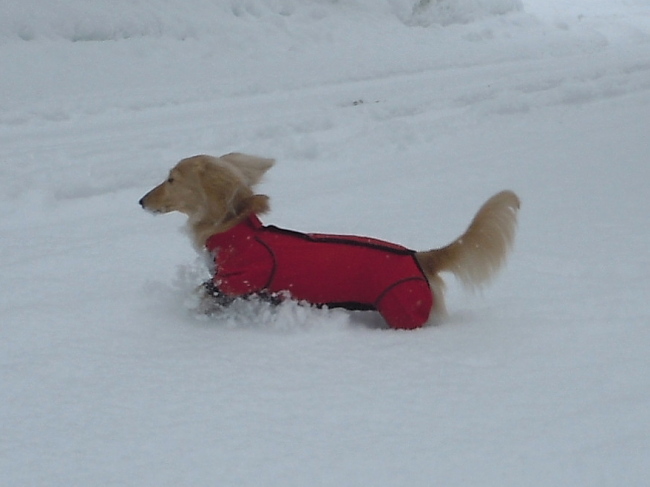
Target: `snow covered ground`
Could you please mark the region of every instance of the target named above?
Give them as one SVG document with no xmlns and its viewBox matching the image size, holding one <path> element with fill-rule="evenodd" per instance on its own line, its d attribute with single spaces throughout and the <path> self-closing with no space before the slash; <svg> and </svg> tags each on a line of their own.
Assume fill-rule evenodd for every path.
<svg viewBox="0 0 650 487">
<path fill-rule="evenodd" d="M 24 0 L 3 5 L 0 27 L 0 486 L 67 486 L 642 486 L 650 479 L 650 195 L 650 0 L 175 0 Z M 192 312 L 191 290 L 206 272 L 183 232 L 180 214 L 155 218 L 139 209 L 136 201 L 180 158 L 199 153 L 220 154 L 235 150 L 275 157 L 278 162 L 260 189 L 273 198 L 265 222 L 305 231 L 366 234 L 420 249 L 443 245 L 462 232 L 481 202 L 501 188 L 515 189 L 523 201 L 517 245 L 507 268 L 486 292 L 472 297 L 450 280 L 447 322 L 413 332 L 383 330 L 376 316 L 286 304 L 275 309 L 253 304 L 211 321 Z"/>
</svg>

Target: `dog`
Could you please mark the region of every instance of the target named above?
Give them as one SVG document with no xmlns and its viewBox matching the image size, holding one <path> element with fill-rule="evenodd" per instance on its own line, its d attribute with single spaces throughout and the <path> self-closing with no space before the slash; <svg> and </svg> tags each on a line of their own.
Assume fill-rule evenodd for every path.
<svg viewBox="0 0 650 487">
<path fill-rule="evenodd" d="M 167 179 L 142 197 L 138 204 L 152 213 L 182 212 L 188 216 L 188 229 L 197 250 L 208 251 L 214 264 L 213 277 L 201 287 L 202 297 L 225 307 L 235 299 L 257 296 L 276 302 L 289 298 L 319 306 L 340 307 L 353 310 L 377 310 L 392 329 L 417 329 L 445 314 L 444 293 L 445 285 L 439 273 L 449 272 L 455 275 L 465 287 L 476 288 L 488 283 L 503 264 L 514 242 L 520 199 L 510 190 L 500 192 L 488 199 L 479 210 L 463 235 L 444 247 L 423 251 L 415 251 L 399 245 L 367 237 L 309 234 L 262 225 L 259 216 L 269 212 L 269 196 L 254 193 L 254 187 L 274 164 L 274 160 L 240 153 L 231 153 L 218 157 L 199 155 L 183 159 L 170 171 Z"/>
</svg>

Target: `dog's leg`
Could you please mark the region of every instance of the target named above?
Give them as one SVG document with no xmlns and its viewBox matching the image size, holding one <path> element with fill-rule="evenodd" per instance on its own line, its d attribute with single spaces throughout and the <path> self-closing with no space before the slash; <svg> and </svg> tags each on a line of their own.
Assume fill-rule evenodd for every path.
<svg viewBox="0 0 650 487">
<path fill-rule="evenodd" d="M 236 298 L 222 293 L 212 280 L 209 280 L 197 287 L 197 293 L 200 301 L 199 308 L 200 312 L 206 314 L 213 314 L 222 311 L 234 302 Z"/>
<path fill-rule="evenodd" d="M 202 284 L 196 289 L 199 296 L 201 312 L 205 314 L 213 314 L 221 312 L 237 300 L 257 300 L 268 303 L 273 306 L 277 306 L 286 300 L 285 296 L 279 294 L 262 291 L 262 292 L 240 296 L 232 296 L 224 293 L 217 287 L 211 279 Z"/>
</svg>

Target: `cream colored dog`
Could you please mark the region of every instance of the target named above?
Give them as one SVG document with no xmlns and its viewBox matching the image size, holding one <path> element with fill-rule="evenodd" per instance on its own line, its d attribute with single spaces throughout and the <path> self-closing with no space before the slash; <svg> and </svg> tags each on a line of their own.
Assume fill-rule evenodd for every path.
<svg viewBox="0 0 650 487">
<path fill-rule="evenodd" d="M 269 159 L 237 153 L 232 153 L 217 157 L 200 155 L 181 160 L 170 172 L 167 180 L 155 187 L 140 200 L 142 207 L 154 213 L 181 212 L 187 215 L 189 228 L 196 249 L 205 249 L 209 238 L 231 231 L 248 220 L 269 211 L 268 196 L 254 193 L 253 188 L 275 161 Z M 513 191 L 502 191 L 489 199 L 479 210 L 463 235 L 444 247 L 426 251 L 410 251 L 427 281 L 433 294 L 432 316 L 444 312 L 444 284 L 440 276 L 440 272 L 452 272 L 466 287 L 475 288 L 488 283 L 504 262 L 507 254 L 513 244 L 520 201 Z M 315 274 L 312 278 L 316 282 L 321 278 Z M 369 282 L 377 276 L 368 275 Z M 371 274 L 383 270 L 374 268 Z M 369 303 L 367 309 L 373 309 L 373 303 Z M 300 234 L 309 239 L 310 235 Z"/>
</svg>

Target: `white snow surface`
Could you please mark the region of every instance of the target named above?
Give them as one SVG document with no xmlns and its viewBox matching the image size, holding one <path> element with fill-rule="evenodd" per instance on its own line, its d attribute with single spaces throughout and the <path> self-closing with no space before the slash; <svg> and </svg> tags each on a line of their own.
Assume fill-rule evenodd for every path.
<svg viewBox="0 0 650 487">
<path fill-rule="evenodd" d="M 650 479 L 650 46 L 650 0 L 59 0 L 4 1 L 0 18 L 0 464 L 0 486 L 642 486 Z M 275 309 L 256 302 L 209 320 L 193 311 L 192 290 L 207 274 L 184 234 L 182 215 L 150 216 L 136 204 L 178 159 L 198 153 L 221 154 L 232 150 L 278 158 L 259 190 L 271 196 L 272 212 L 263 221 L 296 230 L 368 235 L 420 249 L 442 246 L 461 233 L 485 198 L 504 187 L 517 191 L 523 202 L 515 251 L 498 279 L 480 295 L 468 295 L 449 277 L 447 321 L 412 332 L 387 330 L 375 314 L 315 309 L 289 302 Z"/>
</svg>

